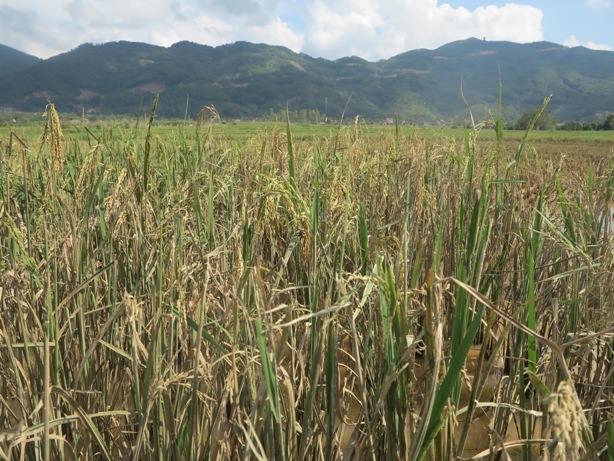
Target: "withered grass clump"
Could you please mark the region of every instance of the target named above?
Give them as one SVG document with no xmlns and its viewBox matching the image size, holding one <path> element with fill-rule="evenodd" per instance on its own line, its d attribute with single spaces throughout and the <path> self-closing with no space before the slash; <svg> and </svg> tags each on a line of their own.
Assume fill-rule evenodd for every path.
<svg viewBox="0 0 614 461">
<path fill-rule="evenodd" d="M 608 428 L 613 418 L 614 246 L 608 209 L 614 195 L 614 168 L 611 155 L 593 155 L 585 162 L 573 155 L 540 157 L 526 137 L 516 149 L 501 141 L 480 143 L 480 126 L 468 132 L 465 142 L 443 138 L 428 139 L 384 128 L 376 137 L 357 119 L 354 127 L 341 127 L 329 137 L 292 139 L 292 125 L 265 129 L 252 139 L 237 140 L 214 134 L 209 117 L 194 129 L 156 136 L 154 106 L 146 129 L 89 131 L 64 140 L 55 108 L 50 104 L 40 153 L 27 148 L 37 140 L 4 140 L 0 169 L 0 448 L 0 459 L 187 459 L 346 459 L 440 460 L 483 455 L 485 459 L 537 459 L 540 453 L 559 459 L 599 458 L 614 442 Z"/>
</svg>

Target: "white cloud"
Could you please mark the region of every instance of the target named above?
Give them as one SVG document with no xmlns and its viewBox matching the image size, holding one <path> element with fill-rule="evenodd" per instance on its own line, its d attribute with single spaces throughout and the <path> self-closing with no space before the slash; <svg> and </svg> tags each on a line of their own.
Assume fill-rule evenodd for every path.
<svg viewBox="0 0 614 461">
<path fill-rule="evenodd" d="M 329 57 L 338 57 L 352 55 L 367 57 L 378 38 L 378 29 L 385 24 L 379 12 L 377 3 L 370 0 L 342 0 L 335 3 L 330 3 L 324 0 L 317 0 L 309 7 L 310 23 L 307 35 L 304 50 L 307 54 Z"/>
<path fill-rule="evenodd" d="M 613 5 L 614 1 L 612 0 L 586 0 L 586 4 L 590 7 L 597 8 L 607 8 Z"/>
<path fill-rule="evenodd" d="M 277 0 L 215 0 L 202 0 L 196 3 L 204 11 L 213 11 L 226 16 L 242 18 L 251 24 L 263 26 L 267 24 L 270 20 L 274 19 L 275 13 L 277 9 Z"/>
<path fill-rule="evenodd" d="M 300 34 L 294 33 L 286 22 L 282 21 L 278 16 L 262 26 L 254 26 L 249 29 L 250 41 L 258 43 L 264 43 L 278 45 L 282 45 L 296 52 L 300 52 L 304 43 L 304 37 Z M 247 40 L 239 34 L 236 34 L 236 40 Z"/>
<path fill-rule="evenodd" d="M 563 45 L 569 47 L 573 47 L 582 46 L 590 49 L 597 50 L 613 51 L 612 47 L 606 44 L 598 44 L 594 42 L 590 41 L 586 42 L 582 42 L 577 39 L 575 35 L 571 35 L 564 41 Z"/>
<path fill-rule="evenodd" d="M 120 40 L 139 41 L 165 46 L 184 40 L 215 46 L 240 40 L 286 46 L 299 52 L 304 40 L 302 35 L 293 31 L 277 14 L 277 0 L 146 0 L 107 0 L 103 3 L 93 0 L 49 0 L 42 3 L 38 0 L 22 0 L 17 7 L 5 0 L 0 0 L 0 42 L 18 49 L 44 58 L 70 50 L 85 42 L 101 43 Z M 236 1 L 241 1 L 242 8 L 236 9 Z"/>
<path fill-rule="evenodd" d="M 473 36 L 490 40 L 506 40 L 518 42 L 530 42 L 543 40 L 542 22 L 543 13 L 535 7 L 510 3 L 501 7 L 493 6 L 480 7 L 472 11 L 462 7 L 455 8 L 447 4 L 441 4 L 436 0 L 359 0 L 355 2 L 348 0 L 315 0 L 309 10 L 311 24 L 305 43 L 305 53 L 337 58 L 349 54 L 355 54 L 368 59 L 386 58 L 407 50 L 419 48 L 434 48 L 454 40 L 463 39 Z"/>
<path fill-rule="evenodd" d="M 12 0 L 0 0 L 0 42 L 43 58 L 69 50 L 85 42 L 100 43 L 119 40 L 139 41 L 167 46 L 183 39 L 214 46 L 241 40 L 281 45 L 315 56 L 330 58 L 355 55 L 371 60 L 386 58 L 415 48 L 435 48 L 451 41 L 471 37 L 520 42 L 543 40 L 542 12 L 535 7 L 511 3 L 500 6 L 483 6 L 472 10 L 462 7 L 454 7 L 437 0 L 142 0 L 108 0 L 102 3 L 96 0 L 20 0 L 18 7 Z M 611 3 L 613 0 L 585 0 L 592 2 Z"/>
<path fill-rule="evenodd" d="M 71 36 L 71 31 L 65 32 L 55 26 L 69 17 L 63 12 L 56 9 L 54 4 L 50 9 L 46 2 L 39 6 L 35 0 L 25 0 L 17 6 L 10 2 L 0 1 L 0 43 L 40 57 L 47 57 L 56 52 L 65 51 L 77 45 L 71 42 L 67 47 L 63 39 Z"/>
</svg>

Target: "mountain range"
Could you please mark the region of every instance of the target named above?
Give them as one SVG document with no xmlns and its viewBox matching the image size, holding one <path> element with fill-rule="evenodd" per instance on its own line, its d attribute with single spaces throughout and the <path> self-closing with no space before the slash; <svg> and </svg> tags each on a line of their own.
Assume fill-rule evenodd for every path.
<svg viewBox="0 0 614 461">
<path fill-rule="evenodd" d="M 371 63 L 356 56 L 332 60 L 316 58 L 278 46 L 240 42 L 214 47 L 181 41 L 169 47 L 124 41 L 101 44 L 84 44 L 68 52 L 44 60 L 0 45 L 0 110 L 39 112 L 51 100 L 60 111 L 81 113 L 82 109 L 93 114 L 134 114 L 141 108 L 147 110 L 155 94 L 159 94 L 158 116 L 194 119 L 203 106 L 214 106 L 223 118 L 254 118 L 282 110 L 316 110 L 330 118 L 359 116 L 373 120 L 396 116 L 409 122 L 461 119 L 468 117 L 467 103 L 478 118 L 498 113 L 500 84 L 504 119 L 510 120 L 539 105 L 547 95 L 553 95 L 548 109 L 560 120 L 591 120 L 605 113 L 614 112 L 614 52 L 590 50 L 582 47 L 571 48 L 548 42 L 523 44 L 469 39 L 449 43 L 435 50 L 419 49 Z"/>
</svg>

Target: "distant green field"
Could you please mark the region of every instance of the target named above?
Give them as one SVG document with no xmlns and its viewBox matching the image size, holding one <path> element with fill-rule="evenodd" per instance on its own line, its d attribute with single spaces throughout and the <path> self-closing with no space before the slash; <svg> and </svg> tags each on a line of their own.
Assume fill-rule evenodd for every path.
<svg viewBox="0 0 614 461">
<path fill-rule="evenodd" d="M 351 120 L 341 125 L 323 125 L 291 123 L 294 137 L 331 137 L 344 130 L 358 130 L 362 136 L 378 136 L 396 134 L 397 126 L 391 125 L 369 124 L 360 120 L 356 123 Z M 285 130 L 285 122 L 230 122 L 202 126 L 198 128 L 201 132 L 211 131 L 212 134 L 232 138 L 248 138 L 278 130 Z M 63 123 L 64 135 L 88 137 L 87 130 L 97 136 L 106 132 L 133 133 L 139 136 L 147 129 L 146 121 L 122 119 L 115 121 L 94 122 L 84 126 L 80 124 Z M 614 131 L 536 131 L 531 134 L 531 140 L 545 142 L 576 141 L 604 142 L 614 141 Z M 459 128 L 399 125 L 398 130 L 400 136 L 410 136 L 415 135 L 425 138 L 463 138 L 469 133 L 469 128 Z M 156 120 L 152 130 L 154 135 L 164 135 L 175 132 L 191 132 L 197 130 L 196 121 L 187 122 L 170 120 Z M 12 125 L 0 125 L 0 136 L 7 136 L 10 130 L 25 138 L 31 138 L 42 134 L 42 123 L 28 123 Z M 504 130 L 504 140 L 521 140 L 526 132 L 519 130 Z M 479 139 L 486 141 L 496 140 L 495 130 L 484 128 L 479 132 Z"/>
</svg>

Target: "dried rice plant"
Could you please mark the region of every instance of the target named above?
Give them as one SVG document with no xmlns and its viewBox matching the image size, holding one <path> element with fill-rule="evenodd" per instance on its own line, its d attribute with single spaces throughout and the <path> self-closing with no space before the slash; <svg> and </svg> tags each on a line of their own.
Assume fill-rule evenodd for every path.
<svg viewBox="0 0 614 461">
<path fill-rule="evenodd" d="M 45 109 L 44 115 L 46 122 L 39 151 L 42 155 L 44 145 L 47 144 L 48 146 L 49 157 L 47 157 L 49 180 L 47 186 L 47 193 L 55 193 L 56 189 L 58 175 L 62 172 L 65 160 L 64 143 L 64 138 L 58 114 L 53 103 L 49 103 Z"/>
</svg>

